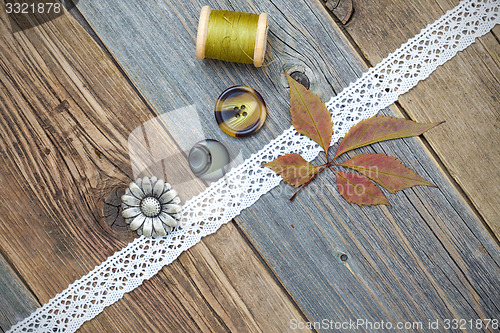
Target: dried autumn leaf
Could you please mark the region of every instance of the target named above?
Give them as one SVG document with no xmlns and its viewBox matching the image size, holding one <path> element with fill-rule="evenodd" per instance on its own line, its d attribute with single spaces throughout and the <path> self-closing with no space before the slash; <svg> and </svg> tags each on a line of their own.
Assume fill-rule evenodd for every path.
<svg viewBox="0 0 500 333">
<path fill-rule="evenodd" d="M 355 173 L 346 173 L 335 170 L 337 175 L 337 185 L 339 193 L 350 203 L 354 203 L 360 205 L 390 205 L 386 197 L 379 188 L 366 177 Z"/>
<path fill-rule="evenodd" d="M 414 186 L 418 185 L 435 186 L 420 176 L 414 171 L 408 168 L 394 157 L 387 156 L 386 154 L 360 154 L 339 165 L 351 168 L 361 173 L 385 188 L 391 193 L 405 189 Z"/>
<path fill-rule="evenodd" d="M 295 153 L 282 156 L 270 162 L 262 165 L 269 168 L 277 173 L 282 176 L 284 181 L 289 184 L 293 185 L 297 187 L 302 185 L 312 178 L 318 171 L 319 167 L 315 166 L 303 159 L 301 155 Z"/>
<path fill-rule="evenodd" d="M 292 120 L 292 124 L 297 131 L 315 141 L 327 152 L 330 145 L 333 129 L 333 125 L 330 113 L 323 102 L 315 94 L 308 90 L 286 73 L 290 88 L 290 111 Z"/>
<path fill-rule="evenodd" d="M 338 147 L 335 158 L 348 151 L 371 144 L 382 141 L 393 139 L 419 135 L 444 122 L 432 123 L 418 123 L 414 121 L 398 118 L 375 116 L 361 121 L 350 129 Z"/>
</svg>

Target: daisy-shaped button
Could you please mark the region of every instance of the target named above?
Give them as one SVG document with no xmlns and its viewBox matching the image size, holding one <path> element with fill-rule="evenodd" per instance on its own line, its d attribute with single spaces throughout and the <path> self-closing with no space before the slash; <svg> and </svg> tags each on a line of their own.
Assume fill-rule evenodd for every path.
<svg viewBox="0 0 500 333">
<path fill-rule="evenodd" d="M 138 235 L 143 235 L 147 237 L 154 236 L 152 237 L 164 236 L 175 228 L 178 224 L 181 209 L 180 200 L 175 190 L 171 189 L 170 184 L 166 183 L 162 180 L 155 177 L 144 177 L 132 182 L 126 192 L 122 197 L 122 215 L 129 226 L 131 230 L 137 231 Z"/>
</svg>

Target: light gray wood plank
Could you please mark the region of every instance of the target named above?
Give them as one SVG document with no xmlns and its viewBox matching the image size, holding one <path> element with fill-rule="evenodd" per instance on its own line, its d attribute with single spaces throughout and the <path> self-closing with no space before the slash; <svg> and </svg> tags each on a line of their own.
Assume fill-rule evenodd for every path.
<svg viewBox="0 0 500 333">
<path fill-rule="evenodd" d="M 30 314 L 40 306 L 40 304 L 31 292 L 26 286 L 0 252 L 0 331 L 7 331 L 10 327 Z"/>
<path fill-rule="evenodd" d="M 323 176 L 291 204 L 287 200 L 292 194 L 291 188 L 283 184 L 263 197 L 253 206 L 237 217 L 236 221 L 311 320 L 318 321 L 325 318 L 337 321 L 347 321 L 361 318 L 373 321 L 421 321 L 425 332 L 428 320 L 461 318 L 468 319 L 498 317 L 499 248 L 467 205 L 456 192 L 418 139 L 404 139 L 359 150 L 385 152 L 400 159 L 440 188 L 418 187 L 389 196 L 392 207 L 358 207 L 347 204 L 338 194 L 333 176 Z M 163 1 L 144 1 L 113 4 L 91 0 L 78 3 L 80 10 L 141 92 L 160 114 L 193 103 L 199 110 L 206 135 L 240 149 L 245 157 L 289 127 L 288 92 L 283 82 L 282 69 L 303 68 L 311 75 L 311 89 L 326 99 L 356 79 L 366 68 L 317 1 L 260 1 L 246 2 L 218 1 L 178 3 Z M 250 66 L 209 60 L 199 61 L 194 58 L 194 41 L 199 10 L 204 3 L 216 8 L 269 13 L 271 18 L 269 42 L 271 66 L 259 69 Z M 244 139 L 230 139 L 219 131 L 212 116 L 213 105 L 219 93 L 229 86 L 242 83 L 252 86 L 262 93 L 268 105 L 269 117 L 263 130 L 256 136 Z M 337 260 L 339 250 L 350 257 L 345 264 Z"/>
</svg>

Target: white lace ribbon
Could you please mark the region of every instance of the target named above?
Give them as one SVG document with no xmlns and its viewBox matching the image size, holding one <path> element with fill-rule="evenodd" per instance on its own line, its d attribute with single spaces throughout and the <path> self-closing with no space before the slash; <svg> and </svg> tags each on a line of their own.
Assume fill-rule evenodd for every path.
<svg viewBox="0 0 500 333">
<path fill-rule="evenodd" d="M 287 153 L 299 153 L 308 161 L 313 160 L 321 150 L 317 144 L 290 128 L 220 180 L 186 203 L 183 208 L 180 228 L 160 239 L 138 238 L 56 296 L 21 322 L 13 326 L 8 332 L 75 332 L 84 322 L 93 318 L 128 292 L 134 289 L 153 276 L 164 266 L 172 262 L 183 252 L 199 242 L 201 238 L 217 231 L 221 225 L 228 222 L 281 182 L 281 177 L 261 165 Z M 346 134 L 349 128 L 361 120 L 371 117 L 397 100 L 398 96 L 404 93 L 426 78 L 438 67 L 474 42 L 475 38 L 482 36 L 499 23 L 499 0 L 465 0 L 410 40 L 327 103 L 332 116 L 334 126 L 333 143 Z"/>
</svg>

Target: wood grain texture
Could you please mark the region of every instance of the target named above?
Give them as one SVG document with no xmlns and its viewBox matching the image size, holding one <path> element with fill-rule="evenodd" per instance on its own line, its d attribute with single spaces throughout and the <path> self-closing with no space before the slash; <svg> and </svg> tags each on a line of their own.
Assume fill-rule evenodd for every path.
<svg viewBox="0 0 500 333">
<path fill-rule="evenodd" d="M 362 318 L 373 321 L 421 321 L 425 326 L 429 320 L 452 318 L 474 319 L 498 316 L 500 251 L 485 228 L 449 182 L 418 139 L 404 139 L 375 145 L 358 151 L 385 153 L 396 157 L 440 188 L 416 187 L 388 197 L 394 207 L 355 207 L 348 204 L 337 193 L 333 176 L 323 176 L 292 203 L 288 201 L 293 189 L 284 183 L 254 204 L 235 220 L 312 321 L 319 321 L 325 318 L 337 321 L 347 321 Z M 259 1 L 245 2 L 227 1 L 191 2 L 147 1 L 112 4 L 91 0 L 77 4 L 79 9 L 144 96 L 162 113 L 190 103 L 207 112 L 200 114 L 206 135 L 239 148 L 246 157 L 289 126 L 288 95 L 282 70 L 301 70 L 309 76 L 312 90 L 326 99 L 355 79 L 367 68 L 318 1 Z M 194 58 L 195 30 L 199 10 L 204 4 L 216 9 L 228 9 L 249 12 L 265 12 L 270 15 L 269 54 L 273 63 L 262 69 L 244 65 L 209 60 L 199 61 Z M 215 100 L 221 91 L 234 84 L 247 84 L 261 92 L 268 105 L 269 117 L 259 135 L 243 139 L 230 139 L 218 130 L 211 112 Z M 339 252 L 350 256 L 346 263 L 338 261 Z M 373 11 L 371 15 L 384 15 Z"/>
<path fill-rule="evenodd" d="M 29 315 L 33 311 L 37 309 L 40 305 L 32 293 L 28 290 L 23 282 L 0 253 L 0 331 L 3 332 L 10 328 L 13 324 Z"/>
<path fill-rule="evenodd" d="M 109 226 L 103 217 L 103 202 L 127 185 L 131 178 L 132 172 L 127 146 L 129 134 L 157 114 L 148 109 L 114 64 L 71 16 L 66 14 L 50 22 L 14 34 L 3 9 L 0 14 L 0 188 L 2 204 L 0 208 L 0 250 L 43 304 L 130 241 L 135 234 Z M 95 319 L 83 325 L 80 332 L 166 332 L 181 331 L 225 332 L 229 331 L 282 332 L 290 319 L 305 320 L 295 305 L 234 225 L 228 224 L 183 255 L 136 291 L 130 293 Z M 169 156 L 182 155 L 173 144 L 169 146 Z M 10 297 L 2 307 L 17 306 Z M 24 308 L 32 308 L 30 300 L 24 299 Z"/>
<path fill-rule="evenodd" d="M 494 166 L 500 165 L 500 150 L 498 144 L 500 140 L 500 104 L 498 98 L 500 94 L 500 46 L 497 26 L 493 31 L 480 38 L 472 45 L 436 71 L 433 75 L 399 99 L 399 103 L 410 118 L 417 121 L 428 122 L 446 120 L 446 124 L 438 131 L 432 131 L 424 135 L 432 148 L 496 235 L 500 239 L 500 168 Z M 358 0 L 355 13 L 345 29 L 371 64 L 375 65 L 401 44 L 419 32 L 423 27 L 437 19 L 447 11 L 457 5 L 459 1 L 439 0 L 402 1 L 396 0 Z"/>
</svg>

